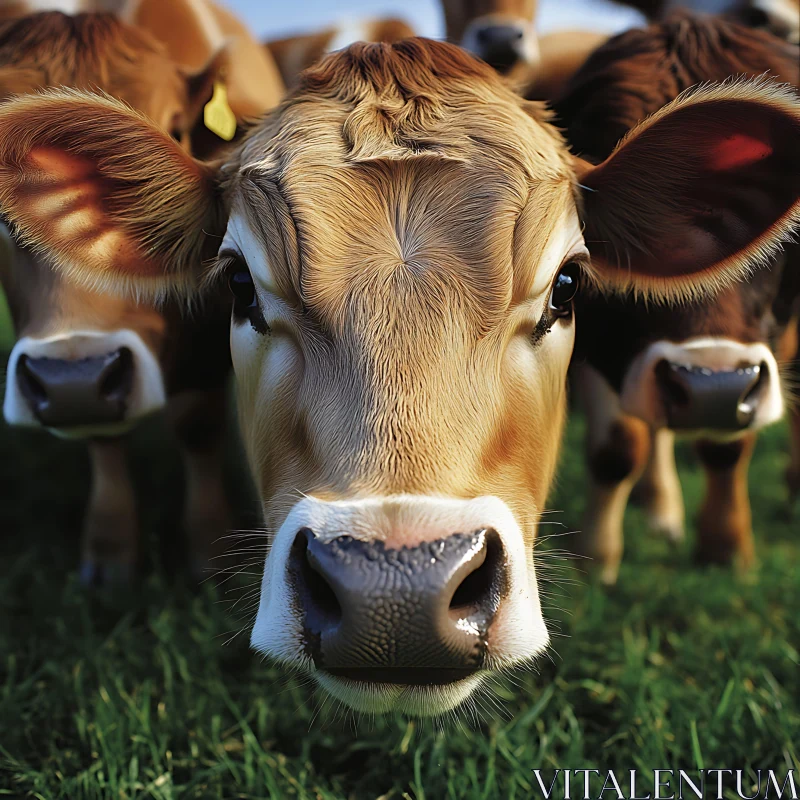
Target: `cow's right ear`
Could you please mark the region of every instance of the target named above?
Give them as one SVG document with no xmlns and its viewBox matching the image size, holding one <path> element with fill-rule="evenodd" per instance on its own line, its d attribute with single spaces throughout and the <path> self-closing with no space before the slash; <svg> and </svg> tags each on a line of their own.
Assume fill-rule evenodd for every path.
<svg viewBox="0 0 800 800">
<path fill-rule="evenodd" d="M 203 260 L 213 256 L 224 230 L 224 214 L 217 189 L 217 170 L 188 156 L 181 147 L 146 118 L 113 99 L 71 90 L 61 90 L 19 97 L 0 105 L 0 209 L 13 226 L 17 237 L 45 255 L 65 274 L 89 287 L 153 297 L 193 285 L 199 275 Z"/>
</svg>

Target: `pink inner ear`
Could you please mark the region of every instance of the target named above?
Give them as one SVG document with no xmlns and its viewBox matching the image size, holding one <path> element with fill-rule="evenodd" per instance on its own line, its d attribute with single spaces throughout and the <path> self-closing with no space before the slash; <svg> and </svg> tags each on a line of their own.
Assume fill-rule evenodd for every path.
<svg viewBox="0 0 800 800">
<path fill-rule="evenodd" d="M 773 153 L 773 148 L 764 140 L 745 134 L 735 133 L 714 146 L 710 155 L 708 166 L 712 171 L 726 171 L 742 167 L 768 157 Z"/>
</svg>

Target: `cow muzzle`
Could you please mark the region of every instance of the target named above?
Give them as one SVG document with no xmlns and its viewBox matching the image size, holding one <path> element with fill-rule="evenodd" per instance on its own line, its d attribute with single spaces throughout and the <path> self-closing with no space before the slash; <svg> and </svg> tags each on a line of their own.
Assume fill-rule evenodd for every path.
<svg viewBox="0 0 800 800">
<path fill-rule="evenodd" d="M 480 58 L 502 74 L 506 74 L 519 64 L 534 66 L 539 62 L 538 40 L 532 22 L 510 18 L 488 16 L 476 19 L 467 27 L 462 42 L 462 46 Z"/>
<path fill-rule="evenodd" d="M 492 670 L 528 660 L 544 649 L 549 639 L 541 613 L 532 561 L 511 511 L 497 498 L 462 501 L 402 496 L 384 499 L 328 503 L 308 498 L 297 504 L 278 533 L 266 562 L 261 602 L 252 637 L 253 648 L 282 660 L 311 670 L 323 687 L 355 709 L 376 712 L 399 708 L 414 714 L 437 714 L 459 705 Z"/>
<path fill-rule="evenodd" d="M 734 437 L 746 431 L 759 429 L 778 420 L 784 411 L 777 362 L 768 347 L 761 343 L 745 344 L 723 339 L 698 339 L 679 344 L 659 342 L 651 346 L 632 366 L 623 384 L 622 397 L 622 411 L 638 416 L 657 428 L 664 427 L 680 432 L 723 438 Z"/>
<path fill-rule="evenodd" d="M 14 347 L 9 362 L 4 409 L 5 418 L 10 424 L 46 427 L 61 435 L 72 437 L 114 435 L 122 432 L 144 415 L 164 406 L 165 395 L 160 366 L 150 351 L 135 333 L 126 330 L 109 333 L 87 332 L 43 339 L 23 338 Z"/>
</svg>

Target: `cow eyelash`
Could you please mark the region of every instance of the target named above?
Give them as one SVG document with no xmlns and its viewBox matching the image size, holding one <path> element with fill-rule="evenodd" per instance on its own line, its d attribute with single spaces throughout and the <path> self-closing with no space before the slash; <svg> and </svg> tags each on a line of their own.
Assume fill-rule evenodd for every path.
<svg viewBox="0 0 800 800">
<path fill-rule="evenodd" d="M 561 265 L 552 284 L 546 307 L 539 321 L 534 328 L 531 335 L 532 343 L 537 346 L 559 320 L 571 321 L 573 314 L 573 308 L 574 300 L 579 290 L 584 270 L 587 265 L 587 257 L 581 253 L 567 257 Z"/>
<path fill-rule="evenodd" d="M 234 251 L 225 251 L 218 256 L 214 272 L 226 276 L 227 284 L 233 298 L 232 317 L 239 322 L 248 320 L 253 328 L 259 333 L 263 335 L 270 333 L 270 329 L 265 320 L 258 299 L 258 295 L 252 276 L 244 258 Z"/>
</svg>

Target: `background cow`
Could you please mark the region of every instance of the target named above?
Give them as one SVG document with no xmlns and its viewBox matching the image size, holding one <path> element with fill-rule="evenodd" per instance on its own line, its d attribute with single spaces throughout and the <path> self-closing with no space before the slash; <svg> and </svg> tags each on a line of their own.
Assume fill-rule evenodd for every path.
<svg viewBox="0 0 800 800">
<path fill-rule="evenodd" d="M 607 39 L 609 35 L 599 31 L 578 29 L 560 30 L 539 36 L 536 31 L 536 17 L 537 3 L 533 0 L 486 0 L 482 2 L 466 2 L 462 0 L 442 0 L 447 40 L 462 46 L 508 77 L 512 85 L 529 99 L 550 101 L 558 97 L 570 78 L 584 62 L 591 52 Z"/>
<path fill-rule="evenodd" d="M 688 296 L 740 277 L 778 247 L 800 212 L 800 102 L 785 89 L 764 82 L 712 87 L 676 103 L 644 122 L 611 157 L 597 167 L 572 159 L 544 108 L 514 95 L 490 68 L 449 44 L 410 38 L 394 45 L 352 45 L 305 73 L 299 88 L 251 132 L 222 167 L 196 162 L 159 128 L 114 100 L 67 93 L 21 98 L 0 107 L 0 203 L 20 232 L 77 282 L 156 295 L 190 286 L 207 256 L 218 253 L 209 280 L 226 274 L 233 294 L 231 340 L 242 432 L 271 540 L 251 643 L 258 651 L 311 672 L 325 689 L 353 708 L 435 715 L 460 704 L 493 671 L 528 662 L 548 645 L 531 551 L 555 467 L 566 408 L 566 376 L 574 339 L 573 301 L 581 276 L 621 291 L 632 287 L 657 301 Z M 52 201 L 82 176 L 73 204 L 64 208 Z M 732 128 L 753 146 L 731 154 Z M 758 207 L 741 201 L 753 191 Z"/>
<path fill-rule="evenodd" d="M 538 65 L 540 58 L 539 45 L 535 24 L 537 0 L 442 0 L 447 40 L 460 45 L 503 74 L 526 72 Z"/>
<path fill-rule="evenodd" d="M 285 85 L 289 88 L 296 86 L 301 72 L 317 62 L 326 54 L 343 48 L 357 41 L 380 42 L 392 42 L 414 36 L 414 31 L 404 20 L 393 18 L 363 19 L 361 21 L 328 27 L 318 32 L 265 41 L 265 46 L 278 65 Z"/>
<path fill-rule="evenodd" d="M 729 286 L 711 300 L 687 301 L 677 308 L 664 308 L 635 297 L 609 299 L 587 293 L 579 303 L 580 326 L 576 348 L 576 364 L 589 421 L 589 468 L 592 482 L 591 499 L 584 526 L 583 548 L 599 561 L 604 581 L 614 582 L 622 553 L 622 520 L 631 489 L 651 459 L 645 494 L 652 526 L 676 540 L 684 536 L 683 502 L 674 464 L 674 431 L 697 437 L 696 451 L 707 473 L 707 494 L 698 522 L 697 556 L 704 561 L 728 562 L 737 555 L 745 565 L 753 558 L 752 531 L 747 488 L 747 468 L 758 430 L 782 417 L 784 406 L 779 365 L 774 354 L 787 330 L 791 335 L 798 288 L 798 251 L 794 245 L 744 282 Z M 618 35 L 596 51 L 574 78 L 556 110 L 575 152 L 596 164 L 608 157 L 629 129 L 692 86 L 737 75 L 773 75 L 797 85 L 800 72 L 800 50 L 795 45 L 722 19 L 681 13 L 662 23 Z M 730 160 L 745 158 L 752 141 L 735 129 L 730 135 Z M 772 188 L 750 188 L 742 207 L 755 203 Z M 714 220 L 708 221 L 709 235 L 715 235 Z"/>
<path fill-rule="evenodd" d="M 142 417 L 164 407 L 168 397 L 176 432 L 184 451 L 188 477 L 185 519 L 195 573 L 203 573 L 216 541 L 226 531 L 228 515 L 222 484 L 220 456 L 225 384 L 230 362 L 227 341 L 227 311 L 210 298 L 190 318 L 173 302 L 158 311 L 134 301 L 101 296 L 88 287 L 75 286 L 33 249 L 16 244 L 4 227 L 1 276 L 18 337 L 9 359 L 4 404 L 4 418 L 12 425 L 41 426 L 65 436 L 88 438 L 94 481 L 84 526 L 81 578 L 91 584 L 129 579 L 136 565 L 139 528 L 133 488 L 127 470 L 121 435 Z M 188 149 L 192 132 L 224 64 L 219 53 L 201 72 L 187 73 L 170 58 L 164 47 L 144 31 L 124 23 L 109 14 L 81 14 L 71 18 L 59 12 L 48 12 L 0 22 L 0 94 L 3 98 L 55 86 L 105 91 L 144 113 L 177 142 Z M 88 177 L 77 173 L 57 201 L 60 206 L 82 191 Z M 72 233 L 81 241 L 79 226 Z"/>
</svg>

